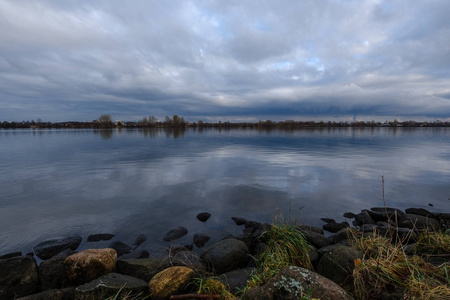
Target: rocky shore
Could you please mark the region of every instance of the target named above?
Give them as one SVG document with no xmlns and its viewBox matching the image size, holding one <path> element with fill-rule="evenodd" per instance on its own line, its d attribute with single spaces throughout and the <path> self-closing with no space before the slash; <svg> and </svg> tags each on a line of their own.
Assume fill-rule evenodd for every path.
<svg viewBox="0 0 450 300">
<path fill-rule="evenodd" d="M 118 299 L 126 295 L 131 299 L 142 299 L 148 295 L 152 299 L 198 299 L 196 283 L 203 278 L 212 276 L 225 284 L 231 293 L 244 290 L 250 275 L 257 266 L 258 258 L 265 249 L 264 233 L 270 230 L 273 225 L 244 219 L 239 217 L 233 217 L 234 224 L 243 228 L 241 235 L 228 237 L 210 244 L 211 237 L 204 234 L 195 234 L 190 245 L 168 247 L 166 257 L 149 257 L 149 253 L 139 246 L 146 240 L 145 234 L 138 235 L 131 246 L 115 239 L 113 234 L 94 234 L 86 237 L 86 243 L 92 243 L 92 249 L 76 252 L 84 237 L 76 236 L 44 241 L 35 246 L 32 253 L 25 255 L 19 252 L 0 255 L 0 299 L 14 299 L 29 300 L 48 299 L 52 300 L 112 299 L 119 294 Z M 380 207 L 362 211 L 356 214 L 348 212 L 343 215 L 349 222 L 339 222 L 324 218 L 323 228 L 306 225 L 295 225 L 300 230 L 308 244 L 311 270 L 290 265 L 264 284 L 248 289 L 243 297 L 247 299 L 324 299 L 354 299 L 353 286 L 353 272 L 356 262 L 364 258 L 364 252 L 351 247 L 350 236 L 370 236 L 376 234 L 390 234 L 403 241 L 406 251 L 414 251 L 418 235 L 422 231 L 444 231 L 450 228 L 450 213 L 435 213 L 420 208 L 400 209 Z M 164 238 L 165 242 L 173 242 L 187 234 L 189 229 L 180 226 L 168 231 Z M 450 262 L 449 255 L 434 255 L 427 257 L 428 262 L 436 265 Z M 393 289 L 384 291 L 383 299 L 401 299 L 400 291 Z M 198 222 L 207 222 L 211 214 L 204 212 L 197 215 Z M 107 248 L 94 249 L 97 241 L 112 241 Z M 326 237 L 324 230 L 332 234 Z"/>
</svg>

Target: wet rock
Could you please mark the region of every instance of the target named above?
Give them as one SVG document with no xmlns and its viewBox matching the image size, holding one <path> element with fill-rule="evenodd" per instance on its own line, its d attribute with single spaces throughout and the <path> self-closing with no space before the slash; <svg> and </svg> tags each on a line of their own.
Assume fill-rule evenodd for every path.
<svg viewBox="0 0 450 300">
<path fill-rule="evenodd" d="M 210 237 L 206 235 L 202 234 L 195 234 L 193 238 L 193 241 L 196 247 L 200 248 L 204 247 L 206 243 L 210 240 Z"/>
<path fill-rule="evenodd" d="M 144 242 L 145 242 L 147 238 L 145 234 L 139 234 L 135 239 L 134 244 L 133 242 L 134 249 L 136 248 Z"/>
<path fill-rule="evenodd" d="M 65 270 L 64 261 L 66 257 L 58 255 L 50 259 L 42 262 L 39 266 L 39 279 L 42 291 L 45 291 L 53 289 L 59 289 L 67 287 L 70 283 Z"/>
<path fill-rule="evenodd" d="M 131 252 L 132 247 L 120 241 L 115 241 L 108 246 L 108 248 L 114 249 L 116 252 L 118 257 Z"/>
<path fill-rule="evenodd" d="M 392 217 L 404 215 L 404 212 L 400 210 L 395 208 L 386 207 L 374 207 L 369 210 L 375 212 L 380 212 L 386 214 L 386 210 L 389 217 Z"/>
<path fill-rule="evenodd" d="M 237 236 L 231 238 L 234 238 L 244 242 L 246 244 L 249 251 L 249 252 L 253 252 L 254 249 L 256 244 L 257 239 L 254 235 L 250 233 L 251 234 L 244 234 Z"/>
<path fill-rule="evenodd" d="M 158 259 L 152 258 L 148 258 L 146 259 L 119 259 L 116 265 L 117 269 L 117 273 L 134 277 L 141 279 L 147 282 L 149 282 L 152 277 L 161 271 L 171 266 L 171 261 L 167 258 L 162 258 Z"/>
<path fill-rule="evenodd" d="M 270 231 L 272 225 L 268 223 L 261 223 L 253 233 L 253 235 L 256 239 L 257 238 L 266 232 Z"/>
<path fill-rule="evenodd" d="M 432 230 L 437 230 L 440 228 L 440 224 L 436 219 L 412 214 L 404 214 L 399 218 L 398 222 L 398 226 L 400 227 L 404 227 L 417 230 L 429 229 Z"/>
<path fill-rule="evenodd" d="M 75 287 L 67 287 L 69 288 L 61 289 L 55 289 L 49 290 L 36 294 L 31 295 L 24 297 L 16 299 L 18 300 L 73 300 L 75 296 Z"/>
<path fill-rule="evenodd" d="M 1 256 L 0 255 L 0 259 L 6 259 L 14 257 L 22 256 L 22 252 L 18 251 L 20 252 L 14 252 L 5 254 Z"/>
<path fill-rule="evenodd" d="M 323 235 L 324 233 L 324 232 L 321 228 L 313 226 L 307 225 L 301 224 L 303 225 L 299 225 L 296 227 L 298 227 L 302 230 L 308 230 L 308 231 L 317 233 Z"/>
<path fill-rule="evenodd" d="M 33 248 L 34 252 L 36 256 L 43 260 L 49 259 L 57 254 L 62 251 L 66 249 L 76 250 L 80 244 L 82 240 L 82 236 L 76 236 L 72 237 L 65 238 L 48 240 L 40 243 Z"/>
<path fill-rule="evenodd" d="M 244 225 L 246 229 L 250 229 L 249 228 L 253 231 L 250 232 L 253 233 L 258 229 L 261 224 L 261 223 L 254 221 L 247 221 Z"/>
<path fill-rule="evenodd" d="M 189 244 L 189 245 L 176 246 L 172 246 L 168 247 L 167 252 L 168 250 L 169 256 L 173 256 L 180 252 L 191 251 L 193 250 L 193 244 Z"/>
<path fill-rule="evenodd" d="M 434 214 L 425 209 L 421 208 L 409 208 L 405 210 L 406 215 L 407 214 L 411 214 L 418 215 L 426 217 L 433 218 L 435 217 Z"/>
<path fill-rule="evenodd" d="M 323 224 L 323 229 L 332 233 L 335 233 L 342 229 L 349 227 L 349 224 L 346 222 L 336 223 L 338 222 L 333 221 L 328 223 L 324 225 Z"/>
<path fill-rule="evenodd" d="M 170 258 L 170 259 L 172 266 L 183 266 L 188 267 L 194 270 L 202 272 L 205 271 L 204 265 L 203 264 L 198 255 L 190 251 L 180 251 L 175 255 Z"/>
<path fill-rule="evenodd" d="M 202 222 L 206 222 L 211 216 L 211 214 L 207 212 L 203 212 L 201 213 L 200 213 L 197 215 L 197 219 L 201 221 Z"/>
<path fill-rule="evenodd" d="M 302 299 L 307 296 L 311 298 L 325 300 L 348 300 L 353 299 L 349 294 L 335 283 L 328 279 L 316 273 L 299 267 L 290 266 L 284 269 L 262 286 L 258 286 L 247 291 L 247 292 L 243 299 L 251 300 L 255 299 L 267 300 L 290 299 Z"/>
<path fill-rule="evenodd" d="M 163 239 L 163 241 L 170 242 L 178 239 L 184 236 L 188 233 L 188 230 L 184 227 L 180 226 L 178 227 L 173 229 L 168 232 Z"/>
<path fill-rule="evenodd" d="M 164 300 L 169 299 L 170 296 L 182 293 L 187 290 L 188 286 L 191 282 L 195 276 L 195 272 L 191 269 L 186 267 L 179 266 L 175 267 L 172 267 L 164 270 L 155 275 L 150 281 L 148 285 L 150 294 L 151 294 L 153 300 Z"/>
<path fill-rule="evenodd" d="M 346 218 L 351 219 L 355 218 L 356 214 L 355 214 L 351 212 L 346 212 L 342 215 Z"/>
<path fill-rule="evenodd" d="M 117 299 L 122 299 L 125 295 L 130 294 L 135 295 L 141 293 L 143 297 L 147 294 L 148 286 L 147 282 L 140 279 L 129 276 L 116 273 L 110 273 L 90 282 L 80 286 L 75 289 L 75 299 L 80 300 L 105 299 L 109 298 L 111 299 L 117 295 Z"/>
<path fill-rule="evenodd" d="M 329 218 L 321 218 L 321 220 L 328 224 L 328 223 L 335 222 L 337 222 L 333 219 Z"/>
<path fill-rule="evenodd" d="M 378 226 L 374 224 L 362 224 L 364 225 L 360 226 L 360 231 L 364 233 L 370 232 L 374 232 L 374 230 L 378 228 Z"/>
<path fill-rule="evenodd" d="M 230 290 L 232 293 L 236 293 L 239 291 L 243 290 L 247 284 L 247 283 L 249 276 L 253 270 L 256 270 L 253 268 L 242 268 L 244 269 L 235 270 L 225 273 L 217 277 L 222 282 L 227 286 L 229 286 Z"/>
<path fill-rule="evenodd" d="M 249 260 L 249 253 L 248 248 L 245 243 L 239 240 L 232 238 L 228 239 L 222 240 L 214 244 L 204 251 L 200 258 L 204 262 L 205 266 L 212 268 L 217 274 L 220 274 L 236 269 L 246 266 Z"/>
<path fill-rule="evenodd" d="M 87 242 L 91 242 L 106 241 L 110 240 L 116 235 L 107 233 L 103 233 L 101 234 L 97 234 L 89 235 L 87 239 Z"/>
<path fill-rule="evenodd" d="M 231 218 L 235 223 L 236 225 L 241 226 L 239 225 L 244 225 L 247 221 L 246 219 L 238 217 L 233 217 Z"/>
<path fill-rule="evenodd" d="M 351 238 L 353 236 L 357 235 L 357 230 L 349 227 L 347 228 L 342 229 L 332 236 L 332 240 L 334 244 L 340 243 Z"/>
<path fill-rule="evenodd" d="M 14 299 L 36 293 L 38 288 L 38 275 L 36 262 L 34 258 L 29 256 L 23 256 L 19 257 L 16 257 L 0 260 L 0 299 L 4 300 Z"/>
<path fill-rule="evenodd" d="M 355 226 L 359 226 L 365 224 L 375 224 L 375 222 L 368 212 L 368 210 L 362 210 L 361 212 L 355 215 L 355 222 L 359 225 L 355 225 Z"/>
<path fill-rule="evenodd" d="M 314 268 L 316 268 L 320 259 L 320 257 L 319 253 L 315 247 L 311 245 L 308 245 L 309 250 L 308 253 L 310 261 Z"/>
<path fill-rule="evenodd" d="M 331 280 L 340 285 L 346 284 L 350 282 L 351 277 L 353 273 L 354 265 L 354 259 L 363 259 L 363 253 L 350 247 L 345 246 L 341 245 L 337 245 L 337 246 L 323 252 L 322 256 L 317 267 L 317 272 L 321 275 Z"/>
<path fill-rule="evenodd" d="M 307 242 L 311 244 L 317 248 L 321 248 L 329 245 L 333 243 L 327 239 L 324 235 L 314 232 L 307 230 L 303 230 L 301 231 Z"/>
<path fill-rule="evenodd" d="M 133 251 L 131 252 L 120 256 L 120 259 L 140 259 L 149 258 L 150 254 L 147 250 L 141 250 L 139 251 Z"/>
<path fill-rule="evenodd" d="M 108 273 L 113 271 L 116 265 L 117 253 L 114 249 L 108 248 L 104 249 L 88 249 L 70 256 L 65 259 L 64 264 L 69 280 L 77 284 L 82 284 L 88 282 Z"/>
</svg>

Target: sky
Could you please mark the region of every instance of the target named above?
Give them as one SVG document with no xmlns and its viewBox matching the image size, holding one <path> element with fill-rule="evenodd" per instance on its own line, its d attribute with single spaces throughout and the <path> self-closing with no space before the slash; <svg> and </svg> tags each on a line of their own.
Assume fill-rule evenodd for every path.
<svg viewBox="0 0 450 300">
<path fill-rule="evenodd" d="M 176 114 L 190 121 L 316 120 L 346 120 L 355 118 L 359 120 L 450 120 L 450 0 L 320 0 L 248 1 L 236 0 L 160 1 L 146 0 L 126 1 L 104 0 L 81 1 L 65 0 L 0 0 L 0 121 L 42 120 L 47 121 L 91 121 L 107 113 L 114 119 L 131 121 L 154 115 L 159 119 Z"/>
</svg>

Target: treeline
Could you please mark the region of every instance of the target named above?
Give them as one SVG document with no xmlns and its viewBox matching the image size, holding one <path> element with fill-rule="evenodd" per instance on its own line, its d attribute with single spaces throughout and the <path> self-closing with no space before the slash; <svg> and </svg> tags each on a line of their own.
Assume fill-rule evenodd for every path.
<svg viewBox="0 0 450 300">
<path fill-rule="evenodd" d="M 85 122 L 72 121 L 66 122 L 44 122 L 39 119 L 35 121 L 9 122 L 5 121 L 0 123 L 0 128 L 95 128 L 119 128 L 123 127 L 130 128 L 260 128 L 279 128 L 284 129 L 307 128 L 358 127 L 450 127 L 450 122 L 444 122 L 439 120 L 431 122 L 401 121 L 394 120 L 394 121 L 379 122 L 371 121 L 367 122 L 361 121 L 355 121 L 351 122 L 347 121 L 330 121 L 326 122 L 322 121 L 299 121 L 289 120 L 276 122 L 276 121 L 267 120 L 255 122 L 224 122 L 220 121 L 216 122 L 205 122 L 201 120 L 194 122 L 188 122 L 182 117 L 175 115 L 171 118 L 166 116 L 164 120 L 159 120 L 153 116 L 145 117 L 138 121 L 130 121 L 126 122 L 119 120 L 113 121 L 110 115 L 102 115 L 96 120 Z"/>
</svg>

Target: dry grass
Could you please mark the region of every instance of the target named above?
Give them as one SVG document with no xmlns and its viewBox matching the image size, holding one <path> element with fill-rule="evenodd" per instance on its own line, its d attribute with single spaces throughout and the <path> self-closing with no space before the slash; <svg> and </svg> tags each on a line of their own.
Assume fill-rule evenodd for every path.
<svg viewBox="0 0 450 300">
<path fill-rule="evenodd" d="M 217 279 L 213 277 L 208 277 L 210 278 L 197 278 L 195 282 L 198 288 L 197 294 L 208 295 L 219 295 L 219 299 L 226 300 L 233 300 L 237 299 L 229 290 L 227 286 L 224 283 Z"/>
</svg>

